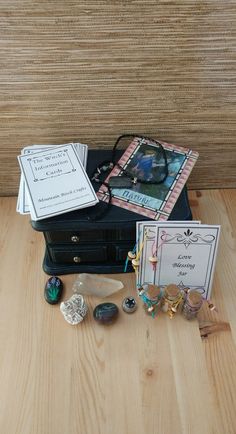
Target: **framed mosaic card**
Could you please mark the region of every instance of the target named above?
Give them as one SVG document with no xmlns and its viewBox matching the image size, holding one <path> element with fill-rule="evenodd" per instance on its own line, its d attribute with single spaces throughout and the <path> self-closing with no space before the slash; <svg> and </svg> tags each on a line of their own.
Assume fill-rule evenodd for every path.
<svg viewBox="0 0 236 434">
<path fill-rule="evenodd" d="M 150 140 L 142 138 L 136 137 L 130 144 L 105 181 L 111 188 L 111 203 L 115 205 L 145 216 L 154 220 L 167 220 L 199 156 L 197 152 L 190 149 L 159 141 L 159 147 Z M 109 192 L 107 187 L 103 184 L 100 188 L 97 194 L 99 199 L 106 202 L 109 202 Z M 133 180 L 121 189 L 122 182 L 127 183 L 127 172 Z M 114 179 L 120 185 L 118 189 L 113 185 Z M 144 182 L 135 182 L 135 179 L 140 179 Z"/>
</svg>

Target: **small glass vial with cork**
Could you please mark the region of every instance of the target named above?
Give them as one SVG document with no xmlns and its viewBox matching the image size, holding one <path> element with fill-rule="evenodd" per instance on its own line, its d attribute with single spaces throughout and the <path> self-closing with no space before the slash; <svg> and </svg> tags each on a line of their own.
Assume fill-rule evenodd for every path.
<svg viewBox="0 0 236 434">
<path fill-rule="evenodd" d="M 144 308 L 146 313 L 151 316 L 154 317 L 157 315 L 160 310 L 161 304 L 162 295 L 163 295 L 161 288 L 153 284 L 145 284 L 140 288 L 139 289 L 139 296 L 142 300 L 144 304 Z"/>
<path fill-rule="evenodd" d="M 177 285 L 173 284 L 170 284 L 166 286 L 163 297 L 162 304 L 162 310 L 164 313 L 168 313 L 169 317 L 172 319 L 173 317 L 177 312 L 183 300 L 183 294 Z"/>
<path fill-rule="evenodd" d="M 197 315 L 201 308 L 203 303 L 203 299 L 201 294 L 196 290 L 189 290 L 186 295 L 182 309 L 182 312 L 184 316 L 187 320 L 195 319 Z"/>
</svg>

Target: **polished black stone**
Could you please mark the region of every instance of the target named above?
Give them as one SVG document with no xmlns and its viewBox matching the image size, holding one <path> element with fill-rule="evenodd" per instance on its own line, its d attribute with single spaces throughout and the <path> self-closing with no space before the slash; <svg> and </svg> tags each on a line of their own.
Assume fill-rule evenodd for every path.
<svg viewBox="0 0 236 434">
<path fill-rule="evenodd" d="M 57 277 L 55 276 L 51 276 L 47 281 L 45 285 L 44 294 L 45 300 L 50 304 L 57 304 L 60 300 L 62 294 L 63 286 L 63 282 Z"/>
<path fill-rule="evenodd" d="M 93 312 L 94 319 L 99 323 L 102 324 L 111 324 L 117 319 L 118 313 L 119 312 L 118 308 L 114 303 L 106 302 L 100 304 L 96 306 Z"/>
</svg>

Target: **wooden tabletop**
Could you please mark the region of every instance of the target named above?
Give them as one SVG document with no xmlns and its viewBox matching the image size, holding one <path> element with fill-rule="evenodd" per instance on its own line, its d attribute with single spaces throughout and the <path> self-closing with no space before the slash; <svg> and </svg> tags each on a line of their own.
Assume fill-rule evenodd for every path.
<svg viewBox="0 0 236 434">
<path fill-rule="evenodd" d="M 16 198 L 0 198 L 0 250 L 1 254 L 0 293 L 1 306 L 0 325 L 0 432 L 6 434 L 184 434 L 236 434 L 236 313 L 236 240 L 236 190 L 213 190 L 207 191 L 190 192 L 191 207 L 195 218 L 205 223 L 222 225 L 222 230 L 213 286 L 213 302 L 217 305 L 218 313 L 203 309 L 198 321 L 189 322 L 180 315 L 171 320 L 163 314 L 155 319 L 148 317 L 140 304 L 136 313 L 127 316 L 121 309 L 117 322 L 111 326 L 100 326 L 92 318 L 92 309 L 100 300 L 88 296 L 89 314 L 79 326 L 70 326 L 63 318 L 58 305 L 52 306 L 45 302 L 43 292 L 47 277 L 42 270 L 44 243 L 42 234 L 33 231 L 26 216 L 17 215 L 15 211 Z M 133 273 L 110 276 L 123 281 L 125 287 L 121 292 L 109 298 L 119 306 L 126 295 L 135 295 L 134 278 Z M 62 276 L 65 287 L 63 300 L 71 296 L 71 288 L 76 275 Z"/>
</svg>

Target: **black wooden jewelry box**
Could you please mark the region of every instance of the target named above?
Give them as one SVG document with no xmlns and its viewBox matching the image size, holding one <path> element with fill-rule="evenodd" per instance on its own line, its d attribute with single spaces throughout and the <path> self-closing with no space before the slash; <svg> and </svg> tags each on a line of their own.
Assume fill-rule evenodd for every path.
<svg viewBox="0 0 236 434">
<path fill-rule="evenodd" d="M 46 244 L 45 255 L 43 263 L 43 268 L 45 272 L 51 275 L 58 275 L 84 272 L 91 273 L 123 273 L 126 256 L 128 251 L 134 248 L 136 237 L 136 221 L 142 221 L 147 220 L 144 216 L 125 210 L 119 207 L 110 205 L 108 212 L 99 220 L 91 220 L 98 207 L 104 207 L 108 206 L 101 202 L 93 207 L 71 212 L 47 219 L 39 221 L 31 221 L 33 229 L 43 232 Z M 187 195 L 187 189 L 184 188 L 170 216 L 170 220 L 191 220 L 192 216 Z M 111 151 L 95 150 L 88 151 L 88 160 L 87 171 L 90 176 L 99 164 L 104 160 L 109 160 L 111 157 Z M 127 271 L 133 271 L 130 263 Z M 95 190 L 98 185 L 94 185 Z"/>
</svg>

